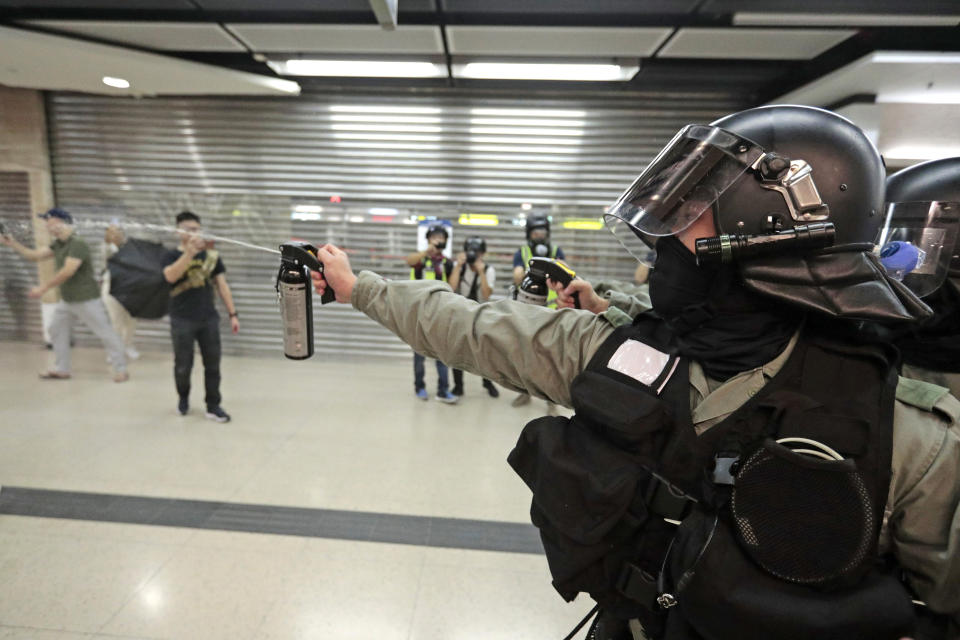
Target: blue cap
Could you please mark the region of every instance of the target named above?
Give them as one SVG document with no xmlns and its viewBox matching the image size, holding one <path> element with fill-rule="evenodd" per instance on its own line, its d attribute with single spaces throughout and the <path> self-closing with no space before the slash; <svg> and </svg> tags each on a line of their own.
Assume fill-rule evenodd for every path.
<svg viewBox="0 0 960 640">
<path fill-rule="evenodd" d="M 73 224 L 73 218 L 68 212 L 60 208 L 55 207 L 40 215 L 38 217 L 43 219 L 56 218 L 60 219 L 69 224 Z"/>
</svg>

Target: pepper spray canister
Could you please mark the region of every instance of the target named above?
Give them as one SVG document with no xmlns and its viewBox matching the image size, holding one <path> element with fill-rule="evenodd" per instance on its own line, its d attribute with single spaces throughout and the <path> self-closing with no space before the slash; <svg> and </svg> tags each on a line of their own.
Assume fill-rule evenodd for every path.
<svg viewBox="0 0 960 640">
<path fill-rule="evenodd" d="M 312 295 L 310 278 L 304 273 L 305 267 L 297 267 L 283 265 L 277 282 L 283 327 L 283 337 L 284 353 L 287 358 L 299 360 L 311 357 L 314 351 Z"/>
<path fill-rule="evenodd" d="M 284 355 L 289 359 L 302 360 L 311 357 L 314 352 L 314 343 L 311 269 L 323 273 L 323 266 L 317 258 L 317 248 L 307 243 L 297 241 L 281 244 L 281 264 L 276 283 L 283 326 Z M 325 304 L 334 300 L 334 291 L 328 285 L 320 302 Z"/>
</svg>

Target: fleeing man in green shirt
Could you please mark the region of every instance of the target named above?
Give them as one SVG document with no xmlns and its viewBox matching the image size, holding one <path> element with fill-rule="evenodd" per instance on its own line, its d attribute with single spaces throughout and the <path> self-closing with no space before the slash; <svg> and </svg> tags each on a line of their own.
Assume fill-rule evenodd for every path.
<svg viewBox="0 0 960 640">
<path fill-rule="evenodd" d="M 81 320 L 103 343 L 114 370 L 114 382 L 128 381 L 127 361 L 123 343 L 111 325 L 100 297 L 100 290 L 95 280 L 89 247 L 85 241 L 75 234 L 72 216 L 64 209 L 54 208 L 39 216 L 46 221 L 47 228 L 54 241 L 49 247 L 30 249 L 8 235 L 0 236 L 0 243 L 11 247 L 28 260 L 37 261 L 54 258 L 57 270 L 52 280 L 30 289 L 29 297 L 38 299 L 53 288 L 59 287 L 62 300 L 56 307 L 49 331 L 55 358 L 54 367 L 40 374 L 42 380 L 63 380 L 71 377 L 70 335 L 74 321 Z"/>
</svg>

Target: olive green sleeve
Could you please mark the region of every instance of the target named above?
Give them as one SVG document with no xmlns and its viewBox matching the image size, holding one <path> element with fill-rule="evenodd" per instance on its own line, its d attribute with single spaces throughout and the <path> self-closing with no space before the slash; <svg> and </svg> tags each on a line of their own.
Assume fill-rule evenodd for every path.
<svg viewBox="0 0 960 640">
<path fill-rule="evenodd" d="M 608 281 L 600 281 L 593 284 L 595 292 L 601 297 L 610 302 L 610 307 L 619 309 L 632 319 L 638 315 L 651 309 L 652 307 L 647 285 L 641 285 L 613 280 Z"/>
<path fill-rule="evenodd" d="M 960 629 L 960 501 L 960 432 L 956 425 L 956 415 L 960 410 L 957 400 L 947 394 L 938 403 L 932 413 L 901 402 L 896 403 L 894 419 L 894 454 L 890 496 L 886 512 L 893 550 L 917 596 L 935 612 L 950 616 Z"/>
<path fill-rule="evenodd" d="M 453 292 L 443 283 L 432 281 L 388 281 L 373 273 L 360 272 L 352 296 L 353 306 L 398 336 L 418 353 L 440 360 L 446 364 L 492 380 L 510 389 L 527 392 L 565 406 L 570 406 L 570 383 L 585 367 L 598 348 L 615 329 L 605 316 L 578 310 L 566 309 L 558 311 L 507 300 L 479 304 Z"/>
</svg>

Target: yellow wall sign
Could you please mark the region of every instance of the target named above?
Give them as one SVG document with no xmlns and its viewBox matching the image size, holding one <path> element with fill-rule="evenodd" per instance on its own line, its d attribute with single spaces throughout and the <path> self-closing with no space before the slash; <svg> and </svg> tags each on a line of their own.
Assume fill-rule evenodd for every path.
<svg viewBox="0 0 960 640">
<path fill-rule="evenodd" d="M 477 226 L 497 226 L 499 223 L 499 218 L 497 215 L 487 214 L 469 214 L 465 213 L 460 215 L 458 221 L 460 225 Z"/>
<path fill-rule="evenodd" d="M 571 218 L 563 221 L 561 226 L 565 229 L 586 230 L 600 230 L 604 228 L 604 223 L 602 218 Z"/>
</svg>

